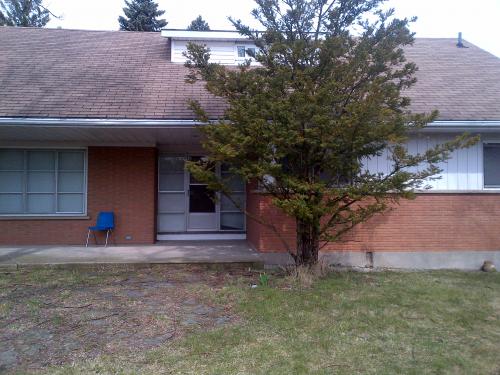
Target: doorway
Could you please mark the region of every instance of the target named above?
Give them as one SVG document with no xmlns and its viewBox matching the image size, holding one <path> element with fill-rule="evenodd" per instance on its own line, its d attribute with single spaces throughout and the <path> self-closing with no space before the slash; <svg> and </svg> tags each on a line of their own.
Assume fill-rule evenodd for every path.
<svg viewBox="0 0 500 375">
<path fill-rule="evenodd" d="M 244 182 L 230 173 L 224 165 L 213 165 L 215 171 L 221 178 L 228 180 L 232 190 L 231 199 L 210 190 L 207 185 L 196 180 L 184 167 L 187 160 L 200 160 L 202 156 L 175 156 L 163 154 L 159 156 L 158 175 L 158 223 L 157 228 L 158 234 L 174 234 L 245 233 L 245 215 L 231 200 L 238 202 L 238 207 L 244 207 L 246 196 Z M 199 240 L 210 236 L 198 236 Z M 226 238 L 224 235 L 215 238 Z"/>
</svg>

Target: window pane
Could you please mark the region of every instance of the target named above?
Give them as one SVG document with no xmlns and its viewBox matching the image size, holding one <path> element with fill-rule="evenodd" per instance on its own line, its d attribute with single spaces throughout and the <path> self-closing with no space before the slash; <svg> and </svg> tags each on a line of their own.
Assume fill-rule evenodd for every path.
<svg viewBox="0 0 500 375">
<path fill-rule="evenodd" d="M 163 193 L 159 195 L 159 212 L 185 212 L 185 197 L 184 193 Z"/>
<path fill-rule="evenodd" d="M 0 192 L 23 192 L 23 172 L 0 172 Z"/>
<path fill-rule="evenodd" d="M 55 172 L 28 172 L 28 187 L 27 192 L 55 192 Z"/>
<path fill-rule="evenodd" d="M 182 157 L 177 157 L 161 156 L 159 160 L 159 167 L 160 173 L 179 172 L 183 172 L 184 170 L 185 159 Z"/>
<path fill-rule="evenodd" d="M 238 57 L 243 58 L 245 57 L 245 47 L 243 46 L 237 46 L 237 53 Z"/>
<path fill-rule="evenodd" d="M 189 204 L 189 212 L 194 213 L 210 213 L 215 212 L 215 205 L 214 196 L 215 196 L 213 191 L 208 189 L 206 185 L 190 185 Z"/>
<path fill-rule="evenodd" d="M 28 213 L 54 213 L 54 194 L 29 194 L 27 201 L 28 206 L 27 209 Z"/>
<path fill-rule="evenodd" d="M 222 195 L 221 200 L 221 211 L 239 211 L 239 207 L 238 209 L 229 198 L 224 195 Z M 244 207 L 245 199 L 245 194 L 232 194 L 232 198 L 238 203 L 240 207 Z"/>
<path fill-rule="evenodd" d="M 221 176 L 226 185 L 233 191 L 244 191 L 245 187 L 244 180 L 239 176 L 228 173 L 222 173 Z"/>
<path fill-rule="evenodd" d="M 484 145 L 484 187 L 500 187 L 500 145 Z"/>
<path fill-rule="evenodd" d="M 58 194 L 58 212 L 69 213 L 83 213 L 83 194 Z"/>
<path fill-rule="evenodd" d="M 160 214 L 158 218 L 158 232 L 180 232 L 185 231 L 185 214 Z"/>
<path fill-rule="evenodd" d="M 180 173 L 176 173 L 160 174 L 159 179 L 160 191 L 184 191 L 184 172 Z"/>
<path fill-rule="evenodd" d="M 51 151 L 28 151 L 28 170 L 55 170 L 55 152 Z"/>
<path fill-rule="evenodd" d="M 216 166 L 215 163 L 209 163 L 207 162 L 207 158 L 203 156 L 192 156 L 190 159 L 190 161 L 195 162 L 201 162 L 207 166 L 210 171 L 215 171 Z M 200 183 L 194 176 L 190 174 L 190 183 Z"/>
<path fill-rule="evenodd" d="M 0 170 L 24 170 L 24 152 L 21 150 L 12 150 L 4 149 L 0 151 Z"/>
<path fill-rule="evenodd" d="M 83 192 L 84 188 L 84 181 L 83 172 L 60 172 L 58 175 L 58 192 Z"/>
<path fill-rule="evenodd" d="M 77 152 L 65 151 L 63 152 L 59 152 L 58 167 L 59 170 L 84 170 L 84 152 Z"/>
<path fill-rule="evenodd" d="M 244 228 L 244 214 L 242 213 L 221 213 L 221 229 L 224 230 L 243 230 Z"/>
<path fill-rule="evenodd" d="M 0 214 L 17 214 L 23 212 L 23 198 L 22 194 L 0 194 Z"/>
</svg>

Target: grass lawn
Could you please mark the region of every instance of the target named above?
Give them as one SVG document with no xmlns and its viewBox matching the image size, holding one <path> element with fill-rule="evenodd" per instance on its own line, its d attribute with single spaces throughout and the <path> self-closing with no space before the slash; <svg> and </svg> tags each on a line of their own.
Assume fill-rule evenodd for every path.
<svg viewBox="0 0 500 375">
<path fill-rule="evenodd" d="M 50 369 L 47 373 L 76 374 L 95 373 L 241 374 L 500 374 L 500 274 L 448 272 L 402 273 L 391 272 L 377 273 L 358 273 L 347 272 L 333 274 L 319 281 L 310 289 L 296 288 L 285 279 L 272 275 L 269 287 L 249 288 L 249 278 L 242 277 L 219 288 L 206 288 L 198 286 L 207 300 L 216 305 L 230 306 L 241 318 L 237 321 L 221 328 L 194 331 L 159 348 L 124 356 L 102 356 L 96 359 Z"/>
</svg>

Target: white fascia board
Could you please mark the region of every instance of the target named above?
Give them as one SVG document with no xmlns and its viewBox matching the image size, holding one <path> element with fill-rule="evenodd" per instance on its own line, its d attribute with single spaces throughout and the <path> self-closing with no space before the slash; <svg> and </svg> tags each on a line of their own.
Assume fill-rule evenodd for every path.
<svg viewBox="0 0 500 375">
<path fill-rule="evenodd" d="M 106 128 L 181 128 L 192 127 L 206 124 L 206 123 L 194 120 L 179 119 L 159 120 L 135 119 L 100 119 L 78 118 L 49 118 L 19 117 L 0 117 L 0 127 L 9 126 L 21 126 L 61 127 Z M 435 121 L 427 125 L 422 131 L 461 131 L 468 130 L 473 131 L 492 130 L 496 130 L 500 131 L 500 119 L 493 121 Z M 217 119 L 209 122 L 210 123 L 217 122 Z"/>
<path fill-rule="evenodd" d="M 204 125 L 205 123 L 194 120 L 156 120 L 134 119 L 99 119 L 77 118 L 30 118 L 0 117 L 0 127 L 13 126 L 30 126 L 51 127 L 106 128 L 183 128 Z"/>
<path fill-rule="evenodd" d="M 163 37 L 170 38 L 176 40 L 205 40 L 234 41 L 248 41 L 249 39 L 236 31 L 194 31 L 182 30 L 169 29 L 160 31 Z"/>
<path fill-rule="evenodd" d="M 434 132 L 438 131 L 443 132 L 457 132 L 470 131 L 474 132 L 487 131 L 500 131 L 500 120 L 478 121 L 451 121 L 439 120 L 430 123 L 423 129 L 419 131 L 428 132 Z"/>
</svg>

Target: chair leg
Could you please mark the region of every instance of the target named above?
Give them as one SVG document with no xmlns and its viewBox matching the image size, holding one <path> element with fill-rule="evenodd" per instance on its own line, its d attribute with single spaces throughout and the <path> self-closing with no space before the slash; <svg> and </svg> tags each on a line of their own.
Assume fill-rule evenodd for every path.
<svg viewBox="0 0 500 375">
<path fill-rule="evenodd" d="M 110 231 L 109 228 L 106 232 L 106 236 L 105 247 L 107 247 L 108 241 Z"/>
<path fill-rule="evenodd" d="M 98 245 L 97 237 L 96 236 L 95 231 L 92 231 L 94 238 L 96 246 Z"/>
<path fill-rule="evenodd" d="M 90 228 L 88 231 L 86 242 L 86 247 L 88 247 L 90 234 Z"/>
</svg>

